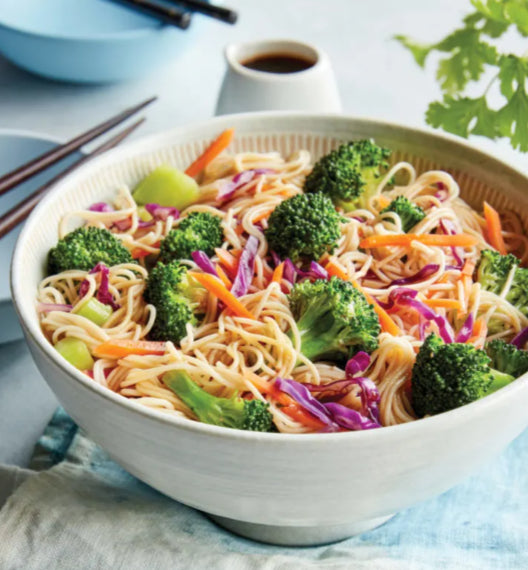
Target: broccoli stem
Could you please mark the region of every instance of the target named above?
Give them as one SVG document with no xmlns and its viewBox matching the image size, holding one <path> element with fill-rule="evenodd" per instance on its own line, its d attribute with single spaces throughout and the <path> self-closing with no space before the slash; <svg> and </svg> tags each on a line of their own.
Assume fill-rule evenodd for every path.
<svg viewBox="0 0 528 570">
<path fill-rule="evenodd" d="M 198 386 L 190 377 L 188 373 L 179 370 L 166 373 L 163 377 L 163 381 L 169 388 L 175 392 L 178 396 L 193 412 L 201 422 L 229 427 L 234 427 L 233 422 L 242 430 L 244 422 L 244 417 L 245 413 L 243 400 L 238 398 L 228 399 L 215 397 Z M 226 415 L 226 404 L 228 403 L 229 419 Z"/>
<path fill-rule="evenodd" d="M 494 369 L 490 369 L 493 379 L 493 380 L 490 386 L 486 391 L 485 395 L 489 395 L 511 383 L 515 378 L 509 374 L 503 373 Z"/>
</svg>

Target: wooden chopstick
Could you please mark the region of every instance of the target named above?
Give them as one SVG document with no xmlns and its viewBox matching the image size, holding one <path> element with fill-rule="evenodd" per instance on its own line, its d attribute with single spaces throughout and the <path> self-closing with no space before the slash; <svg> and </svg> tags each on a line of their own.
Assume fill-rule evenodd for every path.
<svg viewBox="0 0 528 570">
<path fill-rule="evenodd" d="M 203 0 L 168 0 L 171 2 L 182 6 L 191 10 L 230 24 L 235 24 L 238 18 L 238 13 L 231 9 L 211 4 Z"/>
<path fill-rule="evenodd" d="M 116 146 L 144 122 L 145 118 L 142 118 L 86 155 L 81 158 L 47 182 L 7 212 L 0 217 L 0 239 L 6 235 L 20 223 L 26 219 L 33 209 L 39 202 L 44 194 L 59 181 L 85 163 L 106 151 Z"/>
<path fill-rule="evenodd" d="M 157 97 L 153 97 L 133 107 L 126 109 L 117 115 L 81 134 L 60 146 L 50 150 L 29 162 L 10 172 L 0 177 L 0 196 L 31 177 L 63 159 L 66 156 L 77 150 L 81 147 L 124 121 L 157 99 Z"/>
<path fill-rule="evenodd" d="M 191 13 L 182 11 L 181 9 L 167 7 L 148 0 L 113 0 L 116 2 L 130 7 L 136 10 L 144 13 L 148 15 L 153 16 L 167 24 L 173 25 L 181 29 L 187 29 L 191 22 Z"/>
</svg>

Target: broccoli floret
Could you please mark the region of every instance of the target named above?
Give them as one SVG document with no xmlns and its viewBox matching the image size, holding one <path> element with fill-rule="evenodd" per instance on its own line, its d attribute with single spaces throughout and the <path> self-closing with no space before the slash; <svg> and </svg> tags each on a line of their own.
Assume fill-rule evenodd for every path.
<svg viewBox="0 0 528 570">
<path fill-rule="evenodd" d="M 520 311 L 523 315 L 528 316 L 528 269 L 519 267 L 520 260 L 512 254 L 502 255 L 496 251 L 488 250 L 483 250 L 476 270 L 476 278 L 484 290 L 489 291 L 497 295 L 501 293 L 512 269 L 516 269 L 511 284 L 504 299 Z M 495 333 L 502 329 L 501 323 L 492 318 L 488 324 L 489 331 Z"/>
<path fill-rule="evenodd" d="M 156 308 L 156 318 L 153 327 L 149 333 L 149 338 L 153 340 L 179 342 L 186 334 L 187 322 L 194 326 L 198 321 L 197 317 L 205 295 L 205 290 L 196 284 L 190 282 L 187 272 L 187 268 L 176 261 L 166 264 L 159 262 L 150 273 L 144 294 L 145 301 Z"/>
<path fill-rule="evenodd" d="M 290 308 L 295 319 L 301 336 L 301 353 L 312 361 L 325 360 L 345 361 L 359 351 L 372 352 L 377 348 L 379 335 L 381 330 L 378 316 L 363 294 L 350 283 L 335 277 L 328 280 L 305 281 L 294 286 L 289 295 Z"/>
<path fill-rule="evenodd" d="M 48 274 L 52 275 L 63 271 L 75 269 L 89 271 L 101 262 L 110 267 L 116 265 L 126 263 L 135 263 L 128 249 L 108 230 L 94 227 L 81 227 L 71 232 L 58 241 L 57 245 L 51 249 L 48 255 Z"/>
<path fill-rule="evenodd" d="M 333 252 L 341 235 L 340 226 L 342 219 L 335 209 L 331 200 L 322 194 L 300 194 L 281 202 L 271 214 L 265 234 L 270 248 L 283 258 L 289 257 L 292 261 L 305 260 L 318 260 L 323 254 Z"/>
<path fill-rule="evenodd" d="M 487 343 L 485 349 L 491 360 L 491 365 L 494 369 L 517 378 L 528 371 L 528 352 L 520 349 L 512 344 L 508 343 L 501 339 L 496 339 Z"/>
<path fill-rule="evenodd" d="M 512 254 L 504 255 L 492 250 L 483 250 L 476 270 L 476 278 L 483 289 L 499 295 L 513 267 L 519 266 L 519 259 Z"/>
<path fill-rule="evenodd" d="M 438 414 L 464 405 L 490 394 L 514 380 L 513 376 L 498 371 L 490 368 L 490 359 L 485 352 L 469 344 L 455 343 L 445 344 L 438 336 L 431 334 L 424 342 L 417 356 L 412 372 L 412 401 L 414 409 L 418 416 Z"/>
<path fill-rule="evenodd" d="M 221 225 L 221 217 L 205 212 L 193 212 L 183 219 L 177 228 L 170 231 L 166 237 L 162 241 L 160 247 L 160 261 L 166 263 L 174 260 L 185 259 L 191 259 L 192 252 L 200 250 L 205 252 L 209 256 L 214 253 L 215 248 L 220 247 L 223 241 L 223 231 Z"/>
<path fill-rule="evenodd" d="M 401 220 L 403 231 L 407 233 L 422 220 L 423 220 L 426 215 L 423 209 L 412 202 L 407 198 L 403 196 L 398 196 L 384 209 L 380 212 L 383 213 L 392 212 L 397 214 Z"/>
<path fill-rule="evenodd" d="M 342 145 L 337 149 L 324 156 L 315 164 L 311 173 L 307 176 L 304 186 L 304 190 L 309 193 L 320 192 L 330 197 L 336 206 L 341 206 L 346 211 L 367 207 L 368 200 L 376 189 L 384 170 L 388 168 L 388 160 L 391 154 L 390 150 L 379 146 L 369 139 L 350 142 Z"/>
<path fill-rule="evenodd" d="M 247 400 L 237 396 L 229 398 L 215 397 L 198 386 L 186 372 L 177 370 L 164 373 L 163 381 L 193 412 L 201 422 L 230 428 L 264 432 L 273 431 L 274 426 L 272 415 L 269 410 L 269 404 L 259 400 Z"/>
</svg>

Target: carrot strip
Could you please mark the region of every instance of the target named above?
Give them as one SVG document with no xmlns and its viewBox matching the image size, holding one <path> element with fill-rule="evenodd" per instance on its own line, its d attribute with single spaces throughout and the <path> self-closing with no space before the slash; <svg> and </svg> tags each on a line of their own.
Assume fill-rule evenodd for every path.
<svg viewBox="0 0 528 570">
<path fill-rule="evenodd" d="M 432 308 L 439 307 L 437 308 L 455 309 L 460 310 L 462 309 L 462 305 L 460 301 L 455 299 L 449 299 L 431 298 L 429 299 L 425 299 L 425 304 Z"/>
<path fill-rule="evenodd" d="M 433 246 L 470 247 L 475 245 L 479 242 L 476 237 L 466 234 L 447 235 L 439 234 L 386 234 L 384 235 L 372 235 L 362 240 L 359 245 L 362 248 L 373 248 L 389 246 L 410 246 L 413 241 L 417 241 L 423 244 Z"/>
<path fill-rule="evenodd" d="M 141 248 L 135 248 L 131 251 L 131 255 L 133 259 L 138 259 L 146 257 L 151 254 L 151 252 Z"/>
<path fill-rule="evenodd" d="M 481 317 L 475 320 L 473 328 L 472 335 L 467 342 L 468 343 L 474 344 L 478 347 L 483 347 L 485 339 L 487 335 L 487 326 L 485 320 Z"/>
<path fill-rule="evenodd" d="M 380 209 L 380 210 L 386 208 L 391 202 L 388 198 L 380 194 L 376 197 L 378 205 Z"/>
<path fill-rule="evenodd" d="M 462 269 L 461 273 L 462 275 L 472 277 L 475 267 L 475 262 L 467 258 Z"/>
<path fill-rule="evenodd" d="M 484 201 L 484 216 L 486 221 L 488 242 L 501 254 L 506 256 L 507 251 L 502 232 L 502 228 L 500 218 L 498 213 L 491 205 Z"/>
<path fill-rule="evenodd" d="M 334 276 L 346 281 L 348 281 L 349 277 L 345 270 L 332 259 L 331 258 L 325 266 L 325 268 L 330 276 Z"/>
<path fill-rule="evenodd" d="M 218 263 L 215 267 L 218 275 L 227 289 L 231 289 L 232 285 L 231 281 L 230 280 L 222 268 Z"/>
<path fill-rule="evenodd" d="M 225 304 L 235 315 L 246 318 L 255 319 L 254 315 L 228 290 L 219 279 L 209 274 L 203 273 L 190 272 L 190 275 L 194 278 L 212 294 L 225 303 Z"/>
<path fill-rule="evenodd" d="M 251 219 L 252 223 L 255 224 L 265 219 L 269 218 L 269 217 L 273 211 L 273 209 L 269 209 L 262 212 L 256 216 Z"/>
<path fill-rule="evenodd" d="M 125 339 L 114 339 L 105 342 L 97 346 L 93 351 L 93 355 L 99 358 L 122 358 L 131 355 L 163 355 L 166 350 L 166 343 L 160 342 Z"/>
<path fill-rule="evenodd" d="M 186 169 L 185 173 L 189 176 L 194 177 L 198 174 L 223 151 L 228 147 L 232 140 L 234 135 L 234 129 L 231 128 L 223 131 L 199 157 Z"/>
<path fill-rule="evenodd" d="M 238 261 L 231 253 L 224 249 L 216 248 L 215 252 L 221 264 L 227 269 L 232 271 L 236 271 L 238 267 Z"/>
<path fill-rule="evenodd" d="M 284 268 L 285 263 L 283 262 L 278 265 L 274 269 L 272 277 L 271 282 L 280 283 L 282 279 Z"/>
</svg>

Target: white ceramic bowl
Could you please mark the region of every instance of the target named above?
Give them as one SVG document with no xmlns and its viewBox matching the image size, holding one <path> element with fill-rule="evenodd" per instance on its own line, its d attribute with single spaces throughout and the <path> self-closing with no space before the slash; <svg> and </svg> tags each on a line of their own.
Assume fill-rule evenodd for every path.
<svg viewBox="0 0 528 570">
<path fill-rule="evenodd" d="M 249 537 L 281 544 L 315 544 L 337 540 L 379 525 L 398 511 L 449 489 L 495 456 L 528 425 L 528 375 L 484 399 L 448 413 L 403 425 L 364 432 L 301 435 L 265 434 L 232 430 L 165 416 L 99 386 L 63 360 L 42 335 L 35 309 L 35 293 L 45 267 L 46 252 L 56 242 L 58 221 L 64 213 L 113 196 L 119 183 L 134 184 L 155 165 L 166 160 L 182 168 L 222 129 L 233 126 L 237 130 L 233 150 L 280 151 L 284 153 L 306 147 L 317 157 L 342 140 L 368 136 L 398 151 L 397 156 L 411 158 L 419 170 L 438 166 L 454 171 L 468 201 L 480 205 L 484 197 L 500 208 L 515 208 L 525 216 L 528 211 L 528 179 L 519 172 L 456 139 L 385 123 L 344 117 L 261 113 L 224 117 L 150 137 L 107 153 L 63 180 L 38 206 L 27 222 L 17 244 L 12 266 L 12 288 L 16 308 L 37 366 L 69 414 L 99 444 L 128 471 L 165 494 L 205 512 L 226 527 Z"/>
</svg>

